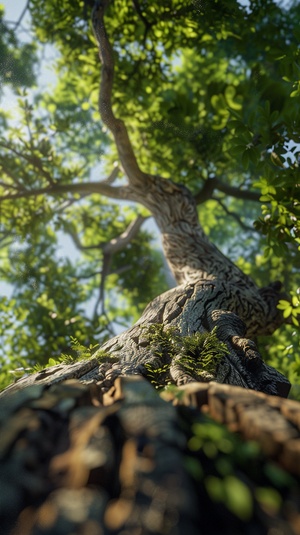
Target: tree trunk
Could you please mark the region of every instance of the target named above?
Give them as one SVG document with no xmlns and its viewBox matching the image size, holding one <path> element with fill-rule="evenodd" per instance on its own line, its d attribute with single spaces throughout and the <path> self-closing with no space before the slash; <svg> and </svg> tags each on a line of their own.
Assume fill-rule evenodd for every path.
<svg viewBox="0 0 300 535">
<path fill-rule="evenodd" d="M 251 291 L 245 292 L 226 282 L 210 281 L 206 280 L 179 286 L 154 299 L 146 308 L 138 322 L 130 329 L 104 344 L 91 361 L 84 360 L 71 365 L 54 366 L 19 380 L 5 390 L 4 394 L 18 390 L 32 384 L 52 384 L 70 378 L 80 378 L 83 382 L 95 381 L 100 382 L 103 389 L 108 390 L 117 376 L 127 374 L 140 374 L 151 377 L 155 370 L 164 370 L 160 377 L 160 387 L 172 383 L 178 386 L 193 381 L 215 381 L 244 387 L 267 393 L 287 397 L 291 385 L 284 376 L 263 361 L 254 343 L 245 337 L 246 326 L 241 317 L 246 319 L 245 310 L 250 313 L 249 323 L 251 327 L 261 309 L 261 304 L 252 297 Z M 197 346 L 197 333 L 213 333 L 215 329 L 216 335 L 214 351 L 215 357 L 210 358 L 209 374 L 203 356 L 205 352 L 199 339 L 199 347 L 195 347 L 193 352 L 185 349 L 186 338 L 194 339 Z M 185 366 L 187 358 L 189 366 Z M 161 332 L 159 326 L 163 327 Z"/>
</svg>

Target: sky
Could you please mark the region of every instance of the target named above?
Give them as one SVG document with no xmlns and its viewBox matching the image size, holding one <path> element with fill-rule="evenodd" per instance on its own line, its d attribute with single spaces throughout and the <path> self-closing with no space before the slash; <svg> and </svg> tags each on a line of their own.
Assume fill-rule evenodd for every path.
<svg viewBox="0 0 300 535">
<path fill-rule="evenodd" d="M 19 19 L 19 17 L 23 10 L 27 2 L 27 0 L 1 0 L 1 4 L 5 7 L 6 18 L 11 21 L 15 21 Z"/>
</svg>

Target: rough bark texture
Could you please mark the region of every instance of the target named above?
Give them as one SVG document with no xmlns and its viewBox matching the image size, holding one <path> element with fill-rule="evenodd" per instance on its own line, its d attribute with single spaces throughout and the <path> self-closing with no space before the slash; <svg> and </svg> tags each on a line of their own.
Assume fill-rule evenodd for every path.
<svg viewBox="0 0 300 535">
<path fill-rule="evenodd" d="M 259 302 L 249 290 L 244 292 L 230 283 L 214 281 L 202 281 L 179 286 L 154 299 L 145 310 L 139 321 L 132 328 L 104 344 L 98 354 L 107 353 L 104 363 L 99 363 L 96 352 L 94 361 L 84 361 L 68 366 L 52 367 L 20 380 L 6 389 L 6 393 L 15 391 L 27 385 L 41 383 L 53 383 L 71 377 L 81 377 L 82 381 L 99 381 L 104 389 L 110 388 L 112 382 L 118 375 L 127 373 L 148 375 L 146 365 L 156 368 L 169 365 L 164 383 L 172 382 L 177 385 L 199 379 L 199 360 L 202 354 L 192 356 L 195 366 L 187 374 L 178 362 L 180 347 L 177 354 L 162 352 L 154 345 L 148 342 L 146 334 L 150 325 L 162 324 L 166 329 L 171 326 L 176 328 L 179 336 L 191 336 L 197 333 L 209 331 L 216 327 L 218 339 L 226 344 L 229 353 L 220 359 L 214 374 L 206 379 L 245 387 L 276 395 L 287 396 L 291 385 L 284 376 L 263 361 L 254 343 L 246 337 L 249 330 L 254 331 L 253 324 L 257 325 L 257 321 L 260 313 L 262 318 L 267 316 L 268 308 L 264 301 Z M 271 287 L 267 290 L 272 296 L 277 293 Z M 246 325 L 248 316 L 250 317 L 248 331 Z M 261 311 L 265 303 L 265 314 Z"/>
<path fill-rule="evenodd" d="M 165 392 L 163 400 L 147 381 L 140 377 L 123 377 L 116 380 L 110 390 L 104 395 L 99 384 L 84 385 L 77 381 L 68 381 L 54 386 L 34 385 L 0 401 L 1 440 L 0 445 L 0 474 L 1 494 L 0 507 L 1 535 L 17 535 L 166 534 L 175 535 L 212 534 L 298 534 L 300 529 L 299 500 L 300 432 L 299 403 L 227 385 L 192 383 L 172 392 Z M 227 425 L 234 435 L 209 417 Z M 278 463 L 291 473 L 286 473 Z"/>
<path fill-rule="evenodd" d="M 246 337 L 246 325 L 243 319 L 250 315 L 250 329 L 252 324 L 251 318 L 257 318 L 262 306 L 248 291 L 247 300 L 242 300 L 242 291 L 229 283 L 214 281 L 200 281 L 196 283 L 179 286 L 158 297 L 148 305 L 139 321 L 132 328 L 104 344 L 99 352 L 101 363 L 95 353 L 95 359 L 66 366 L 58 366 L 43 370 L 18 381 L 6 389 L 5 394 L 32 384 L 50 384 L 69 378 L 80 378 L 85 382 L 98 381 L 105 391 L 110 388 L 114 379 L 119 375 L 129 374 L 148 374 L 146 365 L 155 368 L 168 366 L 165 378 L 165 384 L 170 382 L 178 385 L 200 379 L 199 374 L 199 360 L 202 354 L 191 356 L 195 366 L 187 373 L 180 364 L 180 345 L 175 355 L 167 351 L 162 351 L 147 340 L 147 330 L 150 325 L 162 324 L 166 329 L 171 326 L 175 328 L 179 336 L 191 336 L 197 333 L 209 331 L 216 327 L 218 339 L 226 344 L 229 353 L 222 357 L 216 367 L 214 375 L 202 376 L 202 380 L 211 380 L 249 388 L 276 395 L 287 396 L 291 385 L 284 376 L 263 361 L 254 343 Z M 101 358 L 101 356 L 104 351 L 107 355 Z"/>
<path fill-rule="evenodd" d="M 103 2 L 94 9 L 93 21 L 102 63 L 99 106 L 102 119 L 114 136 L 121 163 L 129 184 L 121 188 L 108 187 L 111 195 L 141 203 L 151 211 L 162 233 L 165 255 L 179 285 L 150 303 L 137 323 L 129 330 L 106 343 L 92 359 L 46 369 L 18 381 L 3 392 L 0 401 L 0 474 L 2 491 L 0 499 L 1 533 L 9 535 L 185 534 L 290 534 L 300 533 L 299 502 L 300 430 L 299 403 L 279 398 L 288 396 L 290 384 L 282 375 L 264 363 L 251 337 L 261 334 L 271 334 L 283 322 L 276 305 L 281 295 L 278 281 L 260 289 L 210 242 L 200 226 L 195 201 L 185 187 L 141 171 L 134 155 L 124 123 L 114 115 L 111 102 L 114 69 L 112 51 L 105 32 L 104 15 L 108 2 Z M 220 358 L 216 359 L 214 369 L 206 370 L 200 347 L 188 355 L 188 367 L 182 357 L 186 337 L 216 333 L 220 349 Z M 162 384 L 172 384 L 161 396 L 143 376 L 150 378 L 159 371 Z M 169 344 L 148 339 L 151 326 L 169 336 Z"/>
</svg>

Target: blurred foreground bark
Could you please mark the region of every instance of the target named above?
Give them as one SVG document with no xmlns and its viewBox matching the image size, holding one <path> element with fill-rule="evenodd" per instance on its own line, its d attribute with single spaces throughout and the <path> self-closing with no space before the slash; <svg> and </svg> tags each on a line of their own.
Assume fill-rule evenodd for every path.
<svg viewBox="0 0 300 535">
<path fill-rule="evenodd" d="M 0 402 L 1 434 L 0 448 L 1 506 L 1 535 L 21 535 L 172 534 L 287 534 L 300 534 L 300 403 L 232 386 L 209 383 L 194 383 L 164 391 L 161 396 L 145 379 L 136 376 L 118 377 L 106 394 L 98 384 L 85 384 L 72 380 L 52 385 L 35 385 L 3 397 Z"/>
</svg>

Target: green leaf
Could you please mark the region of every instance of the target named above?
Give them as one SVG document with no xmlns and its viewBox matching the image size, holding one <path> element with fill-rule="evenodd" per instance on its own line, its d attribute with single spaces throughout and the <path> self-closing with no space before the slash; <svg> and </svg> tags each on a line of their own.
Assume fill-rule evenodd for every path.
<svg viewBox="0 0 300 535">
<path fill-rule="evenodd" d="M 283 312 L 283 316 L 284 318 L 288 318 L 292 313 L 292 306 L 289 306 L 285 308 Z"/>
<path fill-rule="evenodd" d="M 244 521 L 249 521 L 252 515 L 253 511 L 253 500 L 252 495 L 250 490 L 245 483 L 236 477 L 231 475 L 225 476 L 224 482 L 225 496 L 226 494 L 225 502 L 229 510 L 233 513 L 239 518 Z"/>
</svg>

